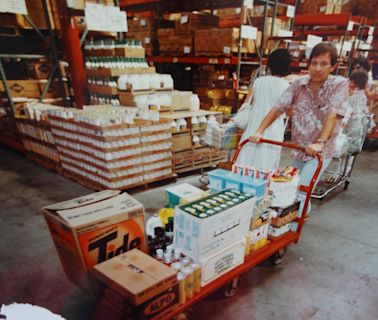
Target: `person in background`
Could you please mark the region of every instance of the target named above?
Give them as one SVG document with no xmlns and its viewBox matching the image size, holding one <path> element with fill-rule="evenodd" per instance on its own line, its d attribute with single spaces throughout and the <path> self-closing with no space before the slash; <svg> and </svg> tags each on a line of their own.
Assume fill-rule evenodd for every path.
<svg viewBox="0 0 378 320">
<path fill-rule="evenodd" d="M 323 156 L 323 164 L 318 179 L 329 164 L 333 154 L 335 139 L 341 128 L 341 120 L 345 113 L 346 104 L 348 97 L 348 82 L 344 77 L 331 75 L 336 68 L 338 56 L 336 47 L 331 42 L 321 42 L 314 47 L 309 57 L 308 70 L 309 74 L 295 80 L 282 95 L 280 99 L 263 120 L 255 132 L 250 138 L 250 142 L 259 143 L 268 127 L 285 112 L 292 108 L 292 130 L 291 134 L 292 142 L 305 148 L 305 152 L 299 151 L 293 151 L 292 165 L 300 170 L 300 185 L 308 186 L 310 183 L 318 164 L 316 156 L 320 152 Z M 300 214 L 303 214 L 303 207 L 306 193 L 298 192 L 298 199 L 301 203 Z M 311 212 L 309 207 L 307 212 Z"/>
<path fill-rule="evenodd" d="M 365 94 L 365 90 L 367 86 L 368 78 L 368 74 L 363 70 L 356 70 L 351 73 L 349 80 L 349 95 L 346 112 L 342 123 L 346 126 L 352 122 L 349 120 L 358 119 L 362 119 L 364 115 L 368 114 L 367 99 Z"/>
<path fill-rule="evenodd" d="M 364 71 L 367 73 L 368 77 L 367 85 L 365 89 L 366 98 L 376 100 L 378 84 L 375 82 L 373 80 L 371 72 L 371 65 L 368 59 L 364 57 L 360 56 L 356 58 L 352 61 L 351 68 L 351 74 L 355 71 Z"/>
<path fill-rule="evenodd" d="M 291 57 L 289 51 L 285 49 L 277 49 L 270 54 L 268 58 L 267 66 L 270 71 L 270 75 L 263 76 L 256 79 L 253 84 L 253 87 L 246 99 L 246 103 L 252 103 L 248 116 L 248 122 L 240 141 L 248 139 L 256 130 L 262 120 L 276 103 L 284 91 L 288 88 L 289 84 L 284 78 L 288 74 L 290 69 Z M 280 158 L 281 148 L 277 146 L 267 145 L 257 145 L 247 144 L 242 149 L 237 159 L 236 163 L 262 169 L 273 170 L 278 167 Z M 283 141 L 285 129 L 285 124 L 284 117 L 281 116 L 274 121 L 268 130 L 265 131 L 264 136 L 265 138 L 279 141 Z"/>
</svg>

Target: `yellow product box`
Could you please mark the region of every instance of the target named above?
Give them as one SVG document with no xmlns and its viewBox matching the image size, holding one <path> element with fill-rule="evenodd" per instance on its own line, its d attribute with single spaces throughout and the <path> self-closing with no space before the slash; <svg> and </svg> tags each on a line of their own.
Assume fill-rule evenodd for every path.
<svg viewBox="0 0 378 320">
<path fill-rule="evenodd" d="M 142 204 L 126 193 L 115 190 L 107 190 L 91 194 L 71 200 L 44 207 L 43 212 L 62 264 L 67 276 L 76 284 L 87 290 L 96 291 L 93 280 L 92 271 L 94 266 L 127 251 L 137 248 L 143 251 L 148 252 L 145 233 L 144 208 Z"/>
</svg>

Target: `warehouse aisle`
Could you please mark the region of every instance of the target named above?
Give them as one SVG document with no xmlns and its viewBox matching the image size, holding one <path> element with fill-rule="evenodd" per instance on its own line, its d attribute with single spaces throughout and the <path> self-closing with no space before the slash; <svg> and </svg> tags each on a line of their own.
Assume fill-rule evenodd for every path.
<svg viewBox="0 0 378 320">
<path fill-rule="evenodd" d="M 261 266 L 244 275 L 241 288 L 233 299 L 209 299 L 196 306 L 194 319 L 254 319 L 259 320 L 334 319 L 376 319 L 378 314 L 378 206 L 376 202 L 378 162 L 378 152 L 363 152 L 357 161 L 352 182 L 347 191 L 314 203 L 314 213 L 306 225 L 299 243 L 289 249 L 282 264 L 274 268 Z M 40 210 L 42 206 L 89 193 L 88 189 L 31 163 L 22 156 L 0 146 L 0 200 L 1 204 L 0 215 L 0 278 L 1 284 L 0 303 L 25 302 L 37 304 L 63 316 L 69 320 L 86 320 L 96 304 L 95 300 L 75 287 L 64 274 Z M 152 213 L 164 205 L 164 187 L 133 195 L 145 204 L 148 213 Z M 198 177 L 182 179 L 198 184 Z"/>
</svg>

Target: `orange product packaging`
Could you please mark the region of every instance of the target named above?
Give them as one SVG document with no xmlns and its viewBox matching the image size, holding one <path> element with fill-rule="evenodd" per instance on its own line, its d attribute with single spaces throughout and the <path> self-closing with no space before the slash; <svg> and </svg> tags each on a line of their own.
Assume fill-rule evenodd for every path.
<svg viewBox="0 0 378 320">
<path fill-rule="evenodd" d="M 94 266 L 123 253 L 136 248 L 147 253 L 148 249 L 145 233 L 144 206 L 129 194 L 114 190 L 107 190 L 44 207 L 43 212 L 63 267 L 68 277 L 77 285 L 96 294 L 96 288 L 92 272 Z"/>
</svg>

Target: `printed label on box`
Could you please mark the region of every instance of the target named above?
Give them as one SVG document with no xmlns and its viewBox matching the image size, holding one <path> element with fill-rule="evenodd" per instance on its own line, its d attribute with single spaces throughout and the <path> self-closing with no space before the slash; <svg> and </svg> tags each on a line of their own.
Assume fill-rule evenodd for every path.
<svg viewBox="0 0 378 320">
<path fill-rule="evenodd" d="M 146 245 L 144 237 L 144 218 L 141 216 L 132 220 L 128 220 L 90 232 L 85 233 L 79 236 L 79 240 L 86 266 L 90 269 L 95 265 L 127 251 L 137 248 L 143 251 L 146 251 Z"/>
</svg>

